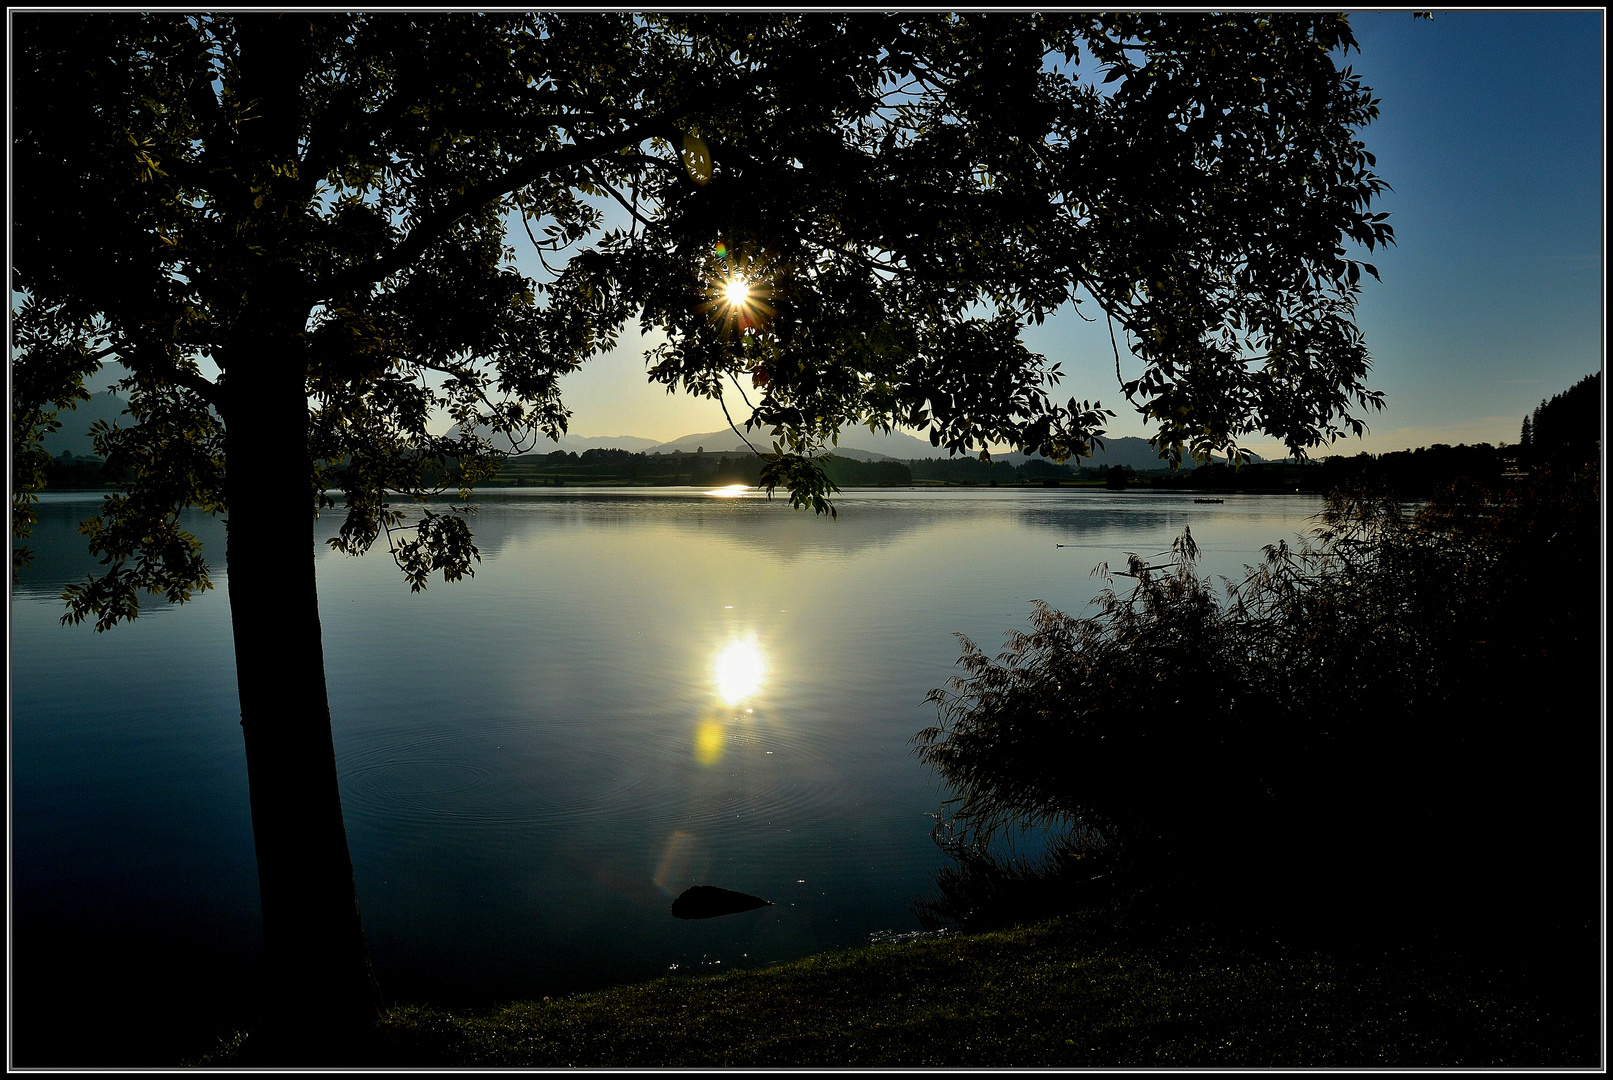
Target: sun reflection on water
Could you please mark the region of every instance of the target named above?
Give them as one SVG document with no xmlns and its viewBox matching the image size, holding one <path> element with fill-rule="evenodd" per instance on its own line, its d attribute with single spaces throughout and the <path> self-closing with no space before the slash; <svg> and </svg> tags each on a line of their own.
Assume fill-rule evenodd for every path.
<svg viewBox="0 0 1613 1080">
<path fill-rule="evenodd" d="M 713 765 L 721 760 L 727 733 L 723 724 L 715 719 L 707 719 L 696 728 L 694 749 L 696 760 L 703 765 Z"/>
<path fill-rule="evenodd" d="M 719 696 L 725 704 L 736 705 L 753 695 L 760 687 L 766 671 L 761 653 L 753 637 L 732 641 L 718 656 L 715 663 L 715 676 Z"/>
<path fill-rule="evenodd" d="M 702 765 L 715 765 L 722 759 L 728 739 L 754 715 L 753 707 L 744 707 L 760 690 L 768 668 L 753 633 L 743 638 L 735 638 L 719 651 L 712 665 L 713 682 L 719 706 L 696 724 L 693 735 L 695 759 Z"/>
</svg>

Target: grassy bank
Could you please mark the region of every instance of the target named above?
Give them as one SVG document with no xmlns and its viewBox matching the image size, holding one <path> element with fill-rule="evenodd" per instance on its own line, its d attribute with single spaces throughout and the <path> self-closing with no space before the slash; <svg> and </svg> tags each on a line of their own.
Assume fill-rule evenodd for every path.
<svg viewBox="0 0 1613 1080">
<path fill-rule="evenodd" d="M 841 951 L 782 965 L 707 977 L 676 977 L 552 1001 L 520 1003 L 473 1015 L 411 1007 L 392 1009 L 372 1036 L 343 1057 L 370 1065 L 603 1066 L 787 1065 L 1349 1066 L 1595 1066 L 1600 1050 L 1595 984 L 1581 989 L 1406 948 L 1320 950 L 1258 933 L 1152 918 L 1132 908 L 1113 907 L 1005 932 L 936 938 Z M 257 1056 L 250 1037 L 222 1049 L 207 1064 L 251 1064 Z"/>
</svg>

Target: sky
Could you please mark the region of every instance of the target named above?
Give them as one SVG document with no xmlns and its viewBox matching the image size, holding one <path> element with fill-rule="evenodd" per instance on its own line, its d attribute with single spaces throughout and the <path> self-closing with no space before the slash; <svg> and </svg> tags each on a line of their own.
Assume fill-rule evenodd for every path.
<svg viewBox="0 0 1613 1080">
<path fill-rule="evenodd" d="M 1436 11 L 1431 21 L 1401 11 L 1355 13 L 1350 18 L 1361 49 L 1347 60 L 1380 100 L 1380 117 L 1360 133 L 1390 188 L 1373 209 L 1390 212 L 1398 245 L 1363 257 L 1378 266 L 1383 283 L 1367 280 L 1356 313 L 1374 362 L 1367 386 L 1388 396 L 1385 410 L 1368 417 L 1369 434 L 1316 450 L 1312 454 L 1392 451 L 1437 443 L 1516 442 L 1523 415 L 1600 367 L 1603 337 L 1603 17 L 1601 11 Z M 574 435 L 633 435 L 664 440 L 727 427 L 717 404 L 667 392 L 646 382 L 642 343 L 630 329 L 614 353 L 597 358 L 562 383 Z M 1066 313 L 1026 333 L 1027 344 L 1063 365 L 1060 397 L 1096 398 L 1118 413 L 1108 430 L 1113 437 L 1151 434 L 1119 394 L 1106 330 Z M 1281 443 L 1251 438 L 1246 445 L 1267 458 L 1284 456 Z"/>
<path fill-rule="evenodd" d="M 1368 433 L 1310 451 L 1314 455 L 1388 452 L 1441 443 L 1517 442 L 1523 416 L 1601 366 L 1604 326 L 1603 14 L 1599 11 L 1465 11 L 1435 11 L 1432 20 L 1414 19 L 1409 11 L 1354 13 L 1350 19 L 1361 50 L 1345 59 L 1380 100 L 1380 117 L 1358 133 L 1377 160 L 1376 172 L 1392 187 L 1372 207 L 1390 213 L 1397 245 L 1377 252 L 1351 252 L 1378 266 L 1382 282 L 1365 279 L 1356 314 L 1374 364 L 1366 385 L 1387 395 L 1384 411 L 1367 415 Z M 643 353 L 661 338 L 641 339 L 631 324 L 613 352 L 594 359 L 561 382 L 573 436 L 633 435 L 662 441 L 728 428 L 719 405 L 648 383 Z M 1148 437 L 1151 433 L 1120 395 L 1107 331 L 1102 323 L 1087 324 L 1067 309 L 1024 335 L 1028 345 L 1060 364 L 1065 376 L 1056 398 L 1094 399 L 1117 411 L 1108 435 Z M 544 277 L 520 228 L 510 230 L 519 266 L 532 277 Z M 1244 445 L 1265 458 L 1283 457 L 1287 450 L 1277 441 L 1249 437 Z M 98 390 L 121 373 L 111 366 L 92 387 Z M 613 204 L 605 204 L 608 225 L 621 216 Z M 1142 367 L 1133 360 L 1122 372 L 1134 379 Z"/>
</svg>

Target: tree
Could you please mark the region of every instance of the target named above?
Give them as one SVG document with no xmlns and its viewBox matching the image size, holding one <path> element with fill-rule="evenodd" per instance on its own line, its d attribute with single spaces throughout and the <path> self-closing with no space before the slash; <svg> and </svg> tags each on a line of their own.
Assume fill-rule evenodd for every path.
<svg viewBox="0 0 1613 1080">
<path fill-rule="evenodd" d="M 338 1030 L 375 1014 L 376 992 L 365 955 L 336 783 L 317 609 L 312 518 L 323 509 L 344 515 L 335 548 L 359 555 L 383 534 L 412 589 L 472 573 L 477 553 L 464 515 L 400 510 L 446 477 L 465 497 L 501 458 L 477 430 L 523 438 L 565 430 L 558 379 L 610 345 L 630 319 L 667 332 L 649 377 L 720 401 L 726 385 L 747 408 L 745 430 L 769 432 L 761 481 L 822 512 L 834 489 L 812 458 L 847 423 L 914 426 L 954 453 L 1003 442 L 1062 461 L 1090 450 L 1111 411 L 1047 394 L 1058 368 L 1025 347 L 1019 333 L 1071 300 L 1115 323 L 1146 370 L 1123 388 L 1173 457 L 1229 452 L 1254 431 L 1302 448 L 1362 426 L 1351 410 L 1379 407 L 1352 312 L 1361 269 L 1340 243 L 1385 244 L 1393 232 L 1368 205 L 1382 187 L 1354 130 L 1376 116 L 1376 101 L 1331 55 L 1355 46 L 1343 16 L 388 14 L 23 13 L 14 20 L 13 289 L 14 532 L 24 539 L 38 488 L 37 438 L 104 360 L 118 360 L 135 425 L 100 431 L 96 450 L 136 477 L 84 529 L 106 570 L 69 590 L 67 620 L 106 628 L 138 615 L 141 590 L 181 600 L 211 585 L 207 561 L 177 520 L 185 506 L 228 515 L 228 579 L 263 907 L 270 1026 L 288 1032 L 316 1017 Z M 536 282 L 515 270 L 506 230 L 515 225 L 553 266 Z M 607 230 L 600 203 L 619 204 L 629 224 Z M 436 410 L 463 435 L 431 435 Z"/>
<path fill-rule="evenodd" d="M 1602 420 L 1600 372 L 1584 377 L 1567 390 L 1543 401 L 1533 414 L 1527 449 L 1532 460 L 1568 473 L 1598 458 L 1601 440 Z"/>
</svg>

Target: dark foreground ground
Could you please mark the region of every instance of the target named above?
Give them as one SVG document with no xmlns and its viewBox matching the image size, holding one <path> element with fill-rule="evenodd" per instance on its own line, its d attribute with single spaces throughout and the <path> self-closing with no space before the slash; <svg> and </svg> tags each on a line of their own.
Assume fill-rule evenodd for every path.
<svg viewBox="0 0 1613 1080">
<path fill-rule="evenodd" d="M 1556 955 L 1502 950 L 1474 958 L 1433 939 L 1422 945 L 1362 941 L 1323 949 L 1313 935 L 1268 921 L 1194 923 L 1176 903 L 1133 898 L 1032 926 L 853 949 L 768 968 L 707 977 L 677 977 L 558 1000 L 522 1003 L 473 1014 L 410 1007 L 393 1009 L 366 1041 L 329 1056 L 328 1064 L 537 1066 L 876 1065 L 935 1066 L 1296 1066 L 1597 1067 L 1602 1060 L 1600 949 L 1595 937 L 1555 941 Z M 234 1066 L 261 1063 L 263 1047 L 246 1034 L 227 1041 L 195 1064 Z"/>
</svg>

